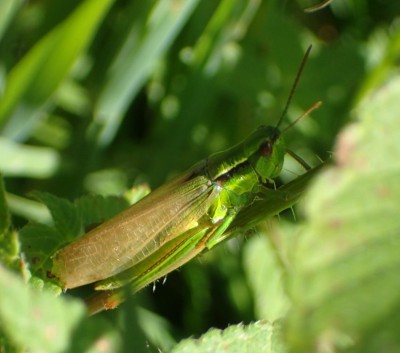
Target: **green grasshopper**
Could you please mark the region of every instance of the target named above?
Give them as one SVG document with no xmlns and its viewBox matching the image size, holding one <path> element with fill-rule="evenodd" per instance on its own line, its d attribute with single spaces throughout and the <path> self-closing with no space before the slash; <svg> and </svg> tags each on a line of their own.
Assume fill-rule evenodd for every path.
<svg viewBox="0 0 400 353">
<path fill-rule="evenodd" d="M 274 215 L 291 206 L 298 198 L 300 192 L 295 192 L 296 183 L 285 186 L 281 189 L 275 189 L 274 179 L 278 177 L 282 169 L 285 153 L 290 153 L 303 165 L 307 166 L 301 159 L 286 149 L 279 127 L 285 115 L 311 48 L 310 45 L 304 57 L 284 110 L 276 127 L 261 126 L 242 142 L 225 151 L 214 154 L 196 164 L 192 168 L 163 185 L 121 213 L 60 250 L 53 257 L 52 275 L 56 276 L 64 289 L 74 288 L 95 282 L 95 289 L 103 291 L 87 302 L 91 313 L 115 307 L 123 300 L 125 286 L 129 284 L 131 291 L 135 292 L 171 272 L 198 255 L 205 249 L 211 249 L 231 235 L 233 231 L 244 226 L 246 221 L 234 222 L 242 212 L 249 212 L 260 199 L 270 204 L 268 215 Z M 292 126 L 300 119 L 318 106 L 318 102 L 293 123 L 288 126 L 284 131 Z"/>
</svg>

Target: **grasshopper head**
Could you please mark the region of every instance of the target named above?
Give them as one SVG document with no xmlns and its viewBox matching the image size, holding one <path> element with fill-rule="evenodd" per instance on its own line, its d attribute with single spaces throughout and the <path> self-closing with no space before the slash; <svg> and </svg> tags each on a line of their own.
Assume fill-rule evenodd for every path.
<svg viewBox="0 0 400 353">
<path fill-rule="evenodd" d="M 245 140 L 244 145 L 246 154 L 251 165 L 262 181 L 270 180 L 276 177 L 280 174 L 283 165 L 285 152 L 285 145 L 278 128 L 270 126 L 261 126 Z"/>
</svg>

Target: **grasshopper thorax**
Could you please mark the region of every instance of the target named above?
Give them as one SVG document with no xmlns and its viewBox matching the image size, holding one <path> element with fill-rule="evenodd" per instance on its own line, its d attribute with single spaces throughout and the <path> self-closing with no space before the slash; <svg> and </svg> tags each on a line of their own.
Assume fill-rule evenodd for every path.
<svg viewBox="0 0 400 353">
<path fill-rule="evenodd" d="M 279 129 L 275 127 L 262 125 L 250 135 L 246 139 L 244 142 L 244 146 L 245 152 L 248 157 L 248 161 L 259 178 L 262 182 L 276 178 L 280 173 L 283 165 L 284 157 L 286 151 L 283 139 Z"/>
</svg>

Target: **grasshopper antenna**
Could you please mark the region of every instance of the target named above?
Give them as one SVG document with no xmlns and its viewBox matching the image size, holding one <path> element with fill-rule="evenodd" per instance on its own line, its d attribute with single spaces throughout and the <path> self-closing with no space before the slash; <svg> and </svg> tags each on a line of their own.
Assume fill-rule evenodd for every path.
<svg viewBox="0 0 400 353">
<path fill-rule="evenodd" d="M 304 112 L 291 123 L 287 126 L 286 126 L 284 130 L 282 130 L 282 134 L 291 128 L 295 125 L 302 119 L 306 116 L 307 116 L 313 111 L 317 109 L 321 106 L 322 102 L 323 101 L 317 101 L 309 108 Z"/>
<path fill-rule="evenodd" d="M 285 117 L 290 104 L 296 89 L 301 75 L 303 71 L 305 64 L 308 58 L 310 52 L 312 48 L 311 44 L 307 49 L 300 66 L 298 71 L 294 82 L 288 98 L 284 109 L 280 117 L 276 126 L 278 129 L 284 118 Z"/>
<path fill-rule="evenodd" d="M 318 101 L 315 103 L 294 121 L 285 128 L 282 132 L 283 133 L 295 125 L 302 119 L 316 109 L 319 108 L 322 103 L 321 101 Z M 302 166 L 306 170 L 311 170 L 311 167 L 299 156 L 295 153 L 289 149 L 287 149 L 286 152 L 287 153 Z"/>
</svg>

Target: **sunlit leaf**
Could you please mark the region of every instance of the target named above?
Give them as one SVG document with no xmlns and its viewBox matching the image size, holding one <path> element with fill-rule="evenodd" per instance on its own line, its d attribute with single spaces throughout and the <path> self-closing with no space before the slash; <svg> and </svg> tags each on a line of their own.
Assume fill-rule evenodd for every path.
<svg viewBox="0 0 400 353">
<path fill-rule="evenodd" d="M 369 332 L 372 326 L 379 338 L 380 322 L 390 322 L 384 329 L 388 337 L 398 330 L 399 318 L 395 314 L 400 304 L 400 240 L 399 236 L 400 226 L 400 178 L 399 112 L 398 99 L 400 93 L 400 79 L 397 77 L 366 99 L 357 110 L 358 121 L 352 124 L 341 133 L 335 151 L 336 165 L 322 172 L 305 200 L 304 207 L 307 221 L 299 237 L 290 275 L 290 295 L 293 302 L 293 308 L 290 315 L 288 336 L 295 351 L 303 351 L 317 345 L 328 347 L 345 347 L 351 343 L 358 344 L 363 340 L 374 341 Z M 400 347 L 399 341 L 389 337 L 393 350 Z M 383 334 L 380 343 L 387 344 Z"/>
</svg>

